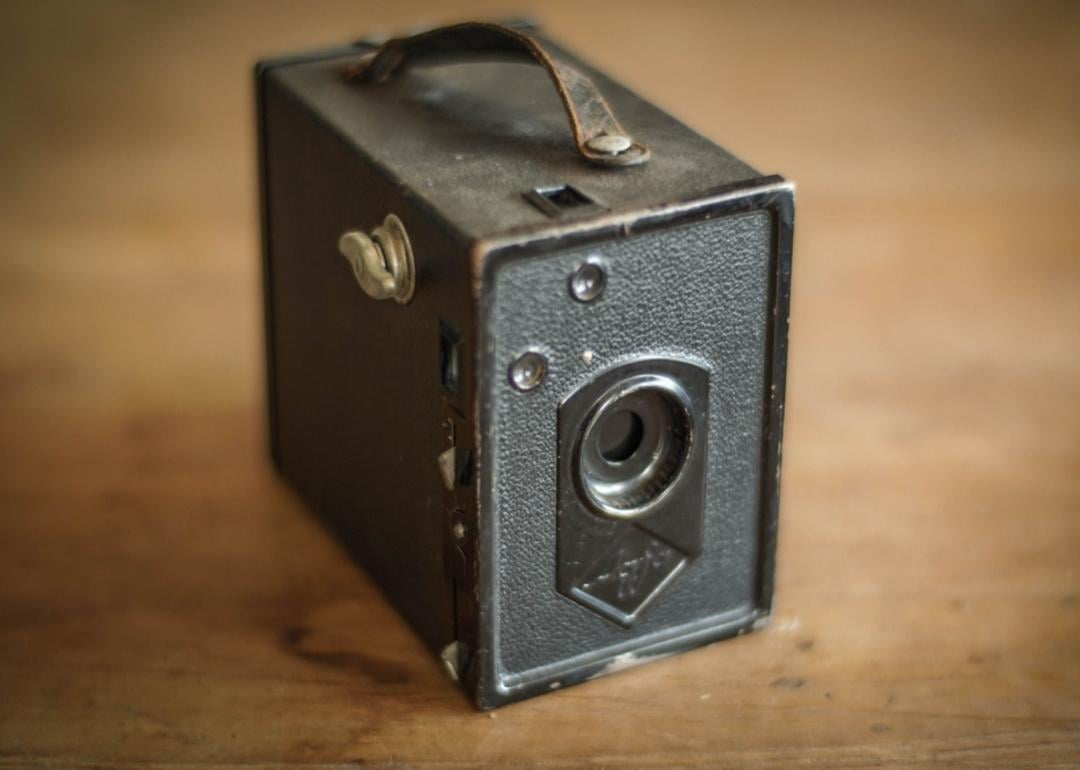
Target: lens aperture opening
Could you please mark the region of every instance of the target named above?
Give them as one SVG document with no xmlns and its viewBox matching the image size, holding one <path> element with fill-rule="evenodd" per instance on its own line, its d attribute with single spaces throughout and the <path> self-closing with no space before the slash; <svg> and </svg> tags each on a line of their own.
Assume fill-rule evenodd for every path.
<svg viewBox="0 0 1080 770">
<path fill-rule="evenodd" d="M 619 464 L 629 459 L 641 448 L 644 432 L 644 425 L 640 415 L 628 409 L 620 409 L 604 416 L 597 428 L 598 432 L 599 452 L 602 458 L 610 464 Z"/>
</svg>

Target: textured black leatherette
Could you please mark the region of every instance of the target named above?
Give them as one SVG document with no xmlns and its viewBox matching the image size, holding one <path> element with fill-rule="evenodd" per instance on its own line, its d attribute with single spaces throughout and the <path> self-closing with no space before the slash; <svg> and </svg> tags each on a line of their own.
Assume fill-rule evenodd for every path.
<svg viewBox="0 0 1080 770">
<path fill-rule="evenodd" d="M 769 287 L 772 222 L 769 211 L 756 211 L 551 255 L 508 262 L 494 270 L 492 310 L 487 320 L 494 369 L 484 378 L 485 396 L 494 405 L 484 482 L 491 484 L 493 507 L 483 518 L 494 530 L 495 555 L 493 596 L 496 627 L 492 652 L 501 686 L 555 677 L 585 661 L 606 659 L 653 641 L 678 636 L 706 626 L 747 624 L 753 615 L 762 464 L 762 413 L 767 383 Z M 711 373 L 704 551 L 629 628 L 624 628 L 556 593 L 556 422 L 559 403 L 605 370 L 647 355 L 694 361 Z M 539 389 L 522 394 L 509 387 L 503 367 L 528 348 L 542 351 L 549 361 L 548 375 Z M 600 259 L 608 272 L 606 292 L 592 304 L 576 303 L 567 293 L 567 275 L 588 258 Z"/>
</svg>

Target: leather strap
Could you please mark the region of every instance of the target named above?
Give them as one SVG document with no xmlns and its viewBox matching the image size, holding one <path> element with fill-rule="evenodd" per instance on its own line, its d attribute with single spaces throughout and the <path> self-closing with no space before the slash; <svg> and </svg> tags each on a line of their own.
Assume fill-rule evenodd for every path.
<svg viewBox="0 0 1080 770">
<path fill-rule="evenodd" d="M 518 29 L 492 23 L 470 22 L 443 27 L 406 37 L 392 39 L 345 68 L 343 75 L 347 80 L 357 82 L 385 82 L 407 65 L 429 62 L 445 62 L 463 58 L 474 59 L 494 56 L 530 59 L 544 67 L 554 84 L 566 111 L 578 150 L 587 161 L 604 166 L 627 166 L 645 163 L 651 154 L 646 146 L 633 140 L 617 121 L 608 104 L 591 80 L 584 74 L 554 57 L 533 37 Z"/>
</svg>

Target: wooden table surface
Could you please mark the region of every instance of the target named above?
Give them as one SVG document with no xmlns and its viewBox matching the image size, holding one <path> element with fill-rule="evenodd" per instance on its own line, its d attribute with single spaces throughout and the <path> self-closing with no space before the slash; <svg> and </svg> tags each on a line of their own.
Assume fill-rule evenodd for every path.
<svg viewBox="0 0 1080 770">
<path fill-rule="evenodd" d="M 4 3 L 0 10 L 6 52 L 0 85 L 0 766 L 193 767 L 380 765 L 408 766 L 962 765 L 1039 766 L 1080 764 L 1080 14 L 1076 4 L 789 4 L 545 3 L 536 11 L 554 35 L 767 172 L 781 171 L 800 185 L 776 616 L 768 630 L 487 714 L 476 713 L 394 611 L 270 470 L 264 447 L 250 66 L 255 57 L 348 40 L 371 29 L 522 12 L 521 4 L 400 2 L 377 5 Z"/>
</svg>

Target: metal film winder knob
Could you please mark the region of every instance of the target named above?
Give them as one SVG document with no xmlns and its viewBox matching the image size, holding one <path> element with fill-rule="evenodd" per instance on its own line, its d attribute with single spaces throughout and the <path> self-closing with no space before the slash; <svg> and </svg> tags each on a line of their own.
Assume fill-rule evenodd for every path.
<svg viewBox="0 0 1080 770">
<path fill-rule="evenodd" d="M 347 259 L 360 286 L 367 295 L 378 300 L 394 298 L 398 303 L 405 304 L 412 299 L 415 289 L 415 270 L 412 250 L 404 226 L 399 218 L 390 213 L 385 219 L 382 225 L 374 229 L 370 236 L 359 230 L 348 231 L 339 239 L 338 246 L 340 253 Z"/>
</svg>

